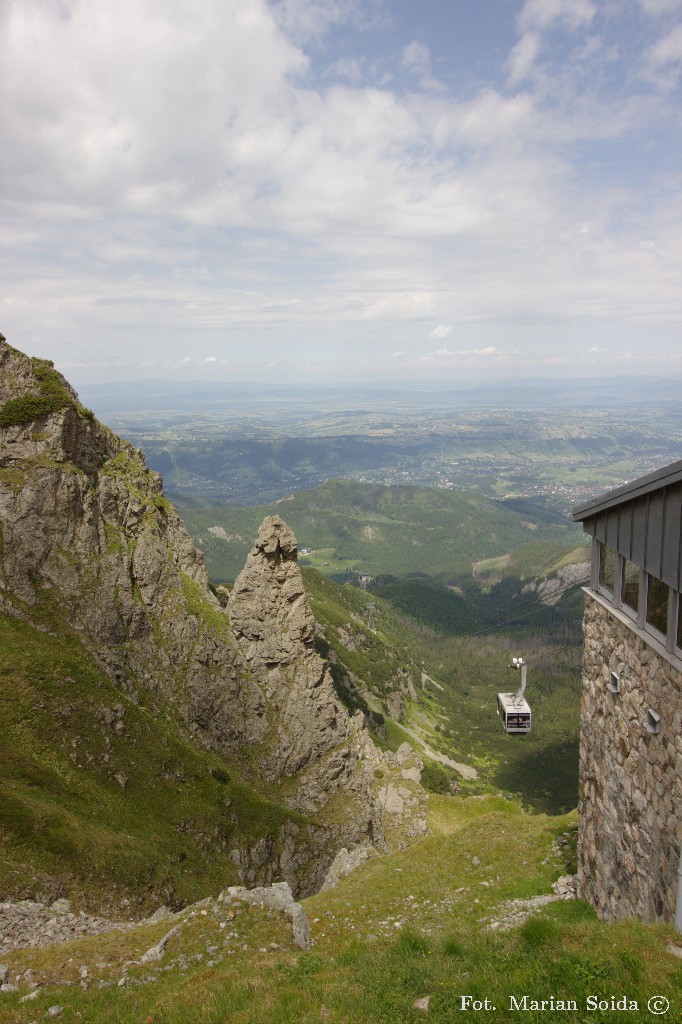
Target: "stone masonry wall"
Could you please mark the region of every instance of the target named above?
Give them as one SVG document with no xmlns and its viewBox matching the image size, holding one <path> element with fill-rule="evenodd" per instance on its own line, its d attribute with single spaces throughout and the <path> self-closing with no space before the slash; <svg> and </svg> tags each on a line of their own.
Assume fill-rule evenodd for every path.
<svg viewBox="0 0 682 1024">
<path fill-rule="evenodd" d="M 584 638 L 583 683 L 581 710 L 579 868 L 579 894 L 591 902 L 603 920 L 629 918 L 674 920 L 679 853 L 682 842 L 682 672 L 650 642 L 599 599 L 587 591 L 583 626 Z M 652 735 L 645 729 L 649 707 L 661 715 L 660 733 Z M 620 676 L 620 693 L 614 695 L 607 688 L 612 671 Z"/>
</svg>

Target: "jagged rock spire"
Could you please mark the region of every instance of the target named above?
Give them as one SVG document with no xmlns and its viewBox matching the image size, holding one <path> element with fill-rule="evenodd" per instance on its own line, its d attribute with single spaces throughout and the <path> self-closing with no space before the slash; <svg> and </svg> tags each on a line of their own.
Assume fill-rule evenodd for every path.
<svg viewBox="0 0 682 1024">
<path fill-rule="evenodd" d="M 302 655 L 313 644 L 315 624 L 314 618 L 306 597 L 301 573 L 297 561 L 297 542 L 293 533 L 279 516 L 269 516 L 264 519 L 253 547 L 231 593 L 228 608 L 231 623 L 236 635 L 247 643 L 248 658 L 263 663 L 289 664 Z"/>
</svg>

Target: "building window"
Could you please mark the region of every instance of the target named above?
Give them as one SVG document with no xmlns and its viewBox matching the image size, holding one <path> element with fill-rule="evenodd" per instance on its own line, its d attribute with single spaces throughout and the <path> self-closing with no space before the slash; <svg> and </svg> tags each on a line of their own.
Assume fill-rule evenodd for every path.
<svg viewBox="0 0 682 1024">
<path fill-rule="evenodd" d="M 617 555 L 615 551 L 603 543 L 600 547 L 599 576 L 599 589 L 607 592 L 610 596 L 614 596 L 615 588 L 616 571 L 617 561 Z"/>
<path fill-rule="evenodd" d="M 638 566 L 624 559 L 623 564 L 622 586 L 621 593 L 622 602 L 625 607 L 637 615 L 639 607 L 639 596 L 640 570 Z"/>
<path fill-rule="evenodd" d="M 667 585 L 649 574 L 647 582 L 647 596 L 646 619 L 647 624 L 665 637 L 667 632 L 669 589 Z"/>
</svg>

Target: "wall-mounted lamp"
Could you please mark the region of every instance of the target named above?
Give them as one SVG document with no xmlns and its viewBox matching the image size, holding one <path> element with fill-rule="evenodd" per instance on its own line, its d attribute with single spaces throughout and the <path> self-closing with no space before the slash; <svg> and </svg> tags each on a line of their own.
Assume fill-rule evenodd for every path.
<svg viewBox="0 0 682 1024">
<path fill-rule="evenodd" d="M 652 709 L 648 709 L 647 714 L 647 720 L 645 724 L 647 731 L 651 734 L 656 734 L 660 733 L 661 724 L 660 723 L 661 719 L 659 714 Z"/>
</svg>

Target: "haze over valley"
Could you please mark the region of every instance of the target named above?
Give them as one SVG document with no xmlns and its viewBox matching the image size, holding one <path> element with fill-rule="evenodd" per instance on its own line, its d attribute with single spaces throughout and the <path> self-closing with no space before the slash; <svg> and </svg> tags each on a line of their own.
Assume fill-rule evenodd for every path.
<svg viewBox="0 0 682 1024">
<path fill-rule="evenodd" d="M 615 377 L 598 381 L 587 380 L 463 383 L 457 386 L 438 384 L 291 388 L 189 381 L 184 384 L 160 381 L 83 387 L 83 400 L 127 438 L 143 448 L 150 466 L 163 474 L 166 489 L 182 505 L 262 504 L 336 477 L 377 483 L 465 489 L 493 498 L 529 499 L 564 514 L 576 503 L 676 458 L 682 442 L 682 408 L 679 401 L 680 379 Z"/>
</svg>

